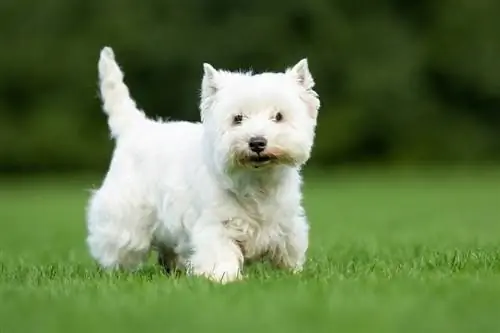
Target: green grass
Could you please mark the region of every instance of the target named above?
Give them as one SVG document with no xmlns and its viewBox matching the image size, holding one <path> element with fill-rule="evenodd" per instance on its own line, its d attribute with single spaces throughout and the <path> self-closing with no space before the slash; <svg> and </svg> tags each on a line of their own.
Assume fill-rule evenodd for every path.
<svg viewBox="0 0 500 333">
<path fill-rule="evenodd" d="M 243 283 L 220 286 L 199 279 L 165 276 L 154 264 L 135 274 L 102 273 L 89 258 L 84 243 L 85 230 L 83 212 L 87 191 L 97 181 L 86 179 L 5 180 L 0 182 L 0 332 L 287 332 L 499 332 L 500 326 L 500 172 L 485 170 L 451 172 L 445 170 L 438 172 L 313 174 L 306 177 L 305 202 L 312 226 L 309 259 L 304 273 L 296 277 L 273 270 L 263 263 L 247 269 L 248 277 Z"/>
</svg>

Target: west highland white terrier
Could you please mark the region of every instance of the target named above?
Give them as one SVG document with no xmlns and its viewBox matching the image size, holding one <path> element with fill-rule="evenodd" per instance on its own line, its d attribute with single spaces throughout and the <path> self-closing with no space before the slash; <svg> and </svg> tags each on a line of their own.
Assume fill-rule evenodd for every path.
<svg viewBox="0 0 500 333">
<path fill-rule="evenodd" d="M 305 58 L 281 74 L 270 72 L 257 74 L 217 70 L 205 62 L 200 101 L 201 123 L 178 121 L 155 121 L 147 118 L 131 97 L 122 72 L 110 47 L 101 50 L 98 67 L 103 110 L 107 114 L 110 131 L 116 143 L 109 169 L 100 188 L 92 193 L 87 209 L 88 245 L 92 257 L 104 268 L 134 269 L 144 261 L 152 249 L 158 251 L 160 260 L 168 266 L 183 269 L 190 275 L 204 276 L 219 282 L 228 282 L 241 278 L 244 261 L 266 257 L 277 266 L 296 272 L 301 271 L 306 257 L 309 227 L 302 204 L 300 169 L 310 157 L 320 103 L 317 94 L 313 91 L 314 81 Z"/>
</svg>

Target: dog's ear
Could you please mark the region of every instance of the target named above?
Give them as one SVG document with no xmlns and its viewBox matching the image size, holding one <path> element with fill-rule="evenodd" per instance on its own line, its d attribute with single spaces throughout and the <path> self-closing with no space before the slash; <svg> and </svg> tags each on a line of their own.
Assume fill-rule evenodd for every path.
<svg viewBox="0 0 500 333">
<path fill-rule="evenodd" d="M 301 98 L 306 104 L 308 108 L 310 116 L 316 120 L 320 106 L 320 101 L 317 93 L 313 89 L 315 83 L 311 73 L 308 66 L 308 62 L 306 58 L 305 58 L 300 61 L 293 67 L 287 70 L 286 74 L 292 77 L 300 86 L 304 88 L 305 92 L 301 94 Z"/>
<path fill-rule="evenodd" d="M 308 90 L 313 88 L 315 84 L 314 80 L 308 66 L 308 62 L 306 58 L 300 60 L 297 64 L 290 69 L 287 70 L 287 74 L 293 77 L 294 80 L 305 89 Z"/>
<path fill-rule="evenodd" d="M 203 66 L 204 73 L 202 81 L 202 87 L 201 96 L 202 100 L 204 100 L 211 97 L 217 92 L 218 88 L 218 77 L 219 73 L 213 66 L 207 63 L 204 63 Z"/>
</svg>

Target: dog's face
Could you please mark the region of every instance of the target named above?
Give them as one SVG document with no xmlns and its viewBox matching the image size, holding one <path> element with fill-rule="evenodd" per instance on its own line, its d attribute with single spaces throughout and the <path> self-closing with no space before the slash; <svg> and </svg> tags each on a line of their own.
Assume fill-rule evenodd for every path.
<svg viewBox="0 0 500 333">
<path fill-rule="evenodd" d="M 254 75 L 247 73 L 238 73 L 216 70 L 208 64 L 204 64 L 204 72 L 201 101 L 201 115 L 214 160 L 223 169 L 245 168 L 258 169 L 284 164 L 294 166 L 300 166 L 308 160 L 313 143 L 319 104 L 317 94 L 312 90 L 314 83 L 305 58 L 292 68 L 282 73 L 266 73 Z"/>
</svg>

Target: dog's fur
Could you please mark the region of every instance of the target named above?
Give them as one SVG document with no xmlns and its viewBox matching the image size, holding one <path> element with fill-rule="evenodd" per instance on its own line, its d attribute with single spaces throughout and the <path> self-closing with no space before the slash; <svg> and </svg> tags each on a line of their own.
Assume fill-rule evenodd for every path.
<svg viewBox="0 0 500 333">
<path fill-rule="evenodd" d="M 102 101 L 112 136 L 117 140 L 110 167 L 101 187 L 92 194 L 87 209 L 88 235 L 87 241 L 91 254 L 104 268 L 136 268 L 146 257 L 151 249 L 159 250 L 163 262 L 186 270 L 188 274 L 205 276 L 213 280 L 225 282 L 241 278 L 243 261 L 258 258 L 265 255 L 278 266 L 300 272 L 304 263 L 308 246 L 308 225 L 302 205 L 300 168 L 309 158 L 314 138 L 319 99 L 313 90 L 314 82 L 305 59 L 283 73 L 237 73 L 214 69 L 210 64 L 204 64 L 201 97 L 201 123 L 152 121 L 137 107 L 124 82 L 122 73 L 111 48 L 105 47 L 101 52 L 98 66 Z M 258 155 L 249 148 L 249 140 L 254 137 L 267 138 L 266 148 Z"/>
</svg>

